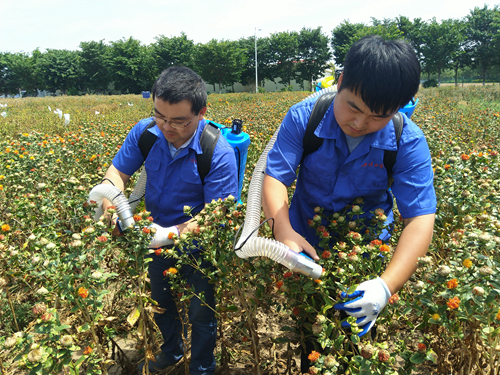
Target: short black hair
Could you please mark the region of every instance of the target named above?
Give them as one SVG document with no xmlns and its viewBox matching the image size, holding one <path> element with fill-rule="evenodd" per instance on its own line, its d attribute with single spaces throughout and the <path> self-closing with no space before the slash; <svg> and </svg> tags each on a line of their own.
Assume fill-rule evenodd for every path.
<svg viewBox="0 0 500 375">
<path fill-rule="evenodd" d="M 372 112 L 385 115 L 396 111 L 410 101 L 418 91 L 420 80 L 420 64 L 415 52 L 409 43 L 402 40 L 386 40 L 379 36 L 371 35 L 363 38 L 355 42 L 346 55 L 341 85 L 338 89 L 339 92 L 345 88 L 349 89 L 359 96 Z"/>
<path fill-rule="evenodd" d="M 202 108 L 206 107 L 207 97 L 206 87 L 204 81 L 197 73 L 186 67 L 173 66 L 163 71 L 154 83 L 152 90 L 152 94 L 153 100 L 157 97 L 171 104 L 175 104 L 184 100 L 188 100 L 191 104 L 191 111 L 195 114 L 199 114 Z"/>
</svg>

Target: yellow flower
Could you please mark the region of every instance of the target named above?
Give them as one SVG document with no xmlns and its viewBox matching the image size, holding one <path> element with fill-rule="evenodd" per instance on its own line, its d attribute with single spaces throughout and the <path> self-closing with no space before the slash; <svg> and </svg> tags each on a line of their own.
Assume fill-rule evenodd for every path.
<svg viewBox="0 0 500 375">
<path fill-rule="evenodd" d="M 0 185 L 0 191 L 3 191 L 3 185 Z"/>
<path fill-rule="evenodd" d="M 440 315 L 436 313 L 432 315 L 432 319 L 436 321 L 440 320 Z"/>
<path fill-rule="evenodd" d="M 473 264 L 471 260 L 469 259 L 465 259 L 463 262 L 463 266 L 467 268 L 468 268 L 472 267 L 472 263 Z"/>
</svg>

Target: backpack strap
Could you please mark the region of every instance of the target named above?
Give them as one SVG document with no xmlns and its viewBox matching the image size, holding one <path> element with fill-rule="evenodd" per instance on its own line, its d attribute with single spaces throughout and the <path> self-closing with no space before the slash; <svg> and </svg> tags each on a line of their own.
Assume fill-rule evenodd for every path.
<svg viewBox="0 0 500 375">
<path fill-rule="evenodd" d="M 303 141 L 303 147 L 304 151 L 301 160 L 301 164 L 307 156 L 312 153 L 318 150 L 323 143 L 323 139 L 316 136 L 314 133 L 317 127 L 323 118 L 327 110 L 335 98 L 336 92 L 327 92 L 322 94 L 315 103 L 308 122 L 305 133 Z"/>
<path fill-rule="evenodd" d="M 158 138 L 156 135 L 147 130 L 153 127 L 157 125 L 156 124 L 155 120 L 152 120 L 144 130 L 141 135 L 139 139 L 138 144 L 139 147 L 144 160 L 146 160 L 151 149 L 154 144 Z"/>
<path fill-rule="evenodd" d="M 206 176 L 209 172 L 211 168 L 211 164 L 212 160 L 213 152 L 220 136 L 221 132 L 219 128 L 216 125 L 209 121 L 204 128 L 200 137 L 200 143 L 202 150 L 202 154 L 196 154 L 198 170 L 202 183 L 203 184 Z"/>
<path fill-rule="evenodd" d="M 397 149 L 394 151 L 385 150 L 383 162 L 385 167 L 387 171 L 388 180 L 388 184 L 387 188 L 390 188 L 394 180 L 392 176 L 392 170 L 396 161 L 397 154 L 399 147 L 399 142 L 402 134 L 403 128 L 403 118 L 399 110 L 393 117 L 392 121 L 395 129 Z"/>
<path fill-rule="evenodd" d="M 202 149 L 202 154 L 196 154 L 198 171 L 203 185 L 205 176 L 210 172 L 213 153 L 221 133 L 219 127 L 208 121 L 200 137 L 200 145 Z M 144 130 L 139 138 L 138 145 L 141 151 L 142 157 L 146 160 L 152 147 L 158 138 L 156 135 L 147 130 L 157 125 L 154 119 Z"/>
</svg>

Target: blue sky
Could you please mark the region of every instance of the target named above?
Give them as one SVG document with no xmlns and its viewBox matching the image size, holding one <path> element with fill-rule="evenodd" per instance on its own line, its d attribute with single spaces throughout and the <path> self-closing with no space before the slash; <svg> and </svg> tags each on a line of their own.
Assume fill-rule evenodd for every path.
<svg viewBox="0 0 500 375">
<path fill-rule="evenodd" d="M 15 0 L 0 0 L 0 52 L 30 52 L 38 47 L 42 51 L 49 48 L 76 50 L 81 41 L 103 40 L 107 43 L 131 36 L 145 44 L 153 43 L 158 35 L 178 36 L 183 32 L 196 43 L 205 43 L 212 39 L 234 40 L 254 35 L 256 28 L 262 30 L 257 32 L 258 38 L 282 31 L 300 31 L 303 27 L 316 28 L 320 25 L 325 34 L 330 35 L 332 29 L 345 20 L 370 24 L 371 17 L 379 19 L 404 16 L 429 20 L 434 17 L 439 21 L 450 18 L 459 19 L 469 14 L 471 9 L 488 5 L 491 10 L 496 3 L 474 0 L 359 0 L 355 1 L 315 0 L 308 1 L 300 0 L 255 0 L 251 1 L 235 0 L 174 0 Z"/>
</svg>

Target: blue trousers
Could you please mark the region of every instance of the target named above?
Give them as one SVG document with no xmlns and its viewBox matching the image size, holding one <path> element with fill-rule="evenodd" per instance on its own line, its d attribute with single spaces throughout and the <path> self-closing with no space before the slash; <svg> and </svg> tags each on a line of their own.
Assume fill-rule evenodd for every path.
<svg viewBox="0 0 500 375">
<path fill-rule="evenodd" d="M 215 304 L 214 287 L 205 276 L 190 265 L 183 265 L 179 273 L 194 290 L 197 295 L 204 294 L 204 303 L 196 296 L 191 299 L 188 314 L 189 321 L 192 325 L 190 375 L 210 375 L 214 373 L 216 364 L 214 354 L 214 350 L 216 342 L 217 324 L 215 316 Z M 163 314 L 154 314 L 155 320 L 163 336 L 164 342 L 161 349 L 172 364 L 177 363 L 183 356 L 182 325 L 170 287 L 169 279 L 163 276 L 163 272 L 169 268 L 175 266 L 176 260 L 159 256 L 151 255 L 153 260 L 148 264 L 148 270 L 151 283 L 151 289 L 152 299 L 158 302 L 159 307 L 166 309 Z M 211 268 L 210 262 L 202 262 L 200 269 Z M 196 252 L 191 255 L 201 261 L 201 252 Z M 211 307 L 204 306 L 205 303 Z"/>
</svg>

